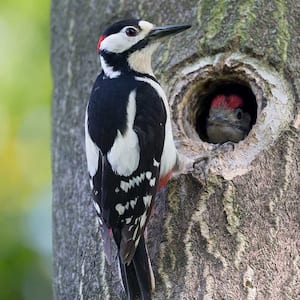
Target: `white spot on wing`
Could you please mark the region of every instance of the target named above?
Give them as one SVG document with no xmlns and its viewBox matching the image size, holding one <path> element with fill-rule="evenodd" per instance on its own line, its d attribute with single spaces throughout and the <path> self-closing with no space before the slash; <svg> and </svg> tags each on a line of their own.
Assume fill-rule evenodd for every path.
<svg viewBox="0 0 300 300">
<path fill-rule="evenodd" d="M 150 195 L 146 195 L 148 196 L 144 196 L 143 199 L 143 200 L 145 207 L 149 207 L 152 199 L 152 196 Z"/>
<path fill-rule="evenodd" d="M 126 194 L 128 192 L 129 184 L 129 183 L 125 181 L 121 181 L 120 183 L 120 187 Z"/>
<path fill-rule="evenodd" d="M 95 176 L 96 173 L 98 169 L 99 153 L 100 150 L 92 140 L 89 134 L 88 129 L 88 117 L 87 112 L 86 110 L 85 121 L 85 139 L 86 153 L 88 169 L 89 173 L 91 177 Z M 93 185 L 90 180 L 91 188 Z"/>
<path fill-rule="evenodd" d="M 133 217 L 130 217 L 125 219 L 126 224 L 129 224 L 131 222 L 132 218 Z"/>
<path fill-rule="evenodd" d="M 153 166 L 155 167 L 159 167 L 160 163 L 154 159 L 153 160 Z"/>
<path fill-rule="evenodd" d="M 132 208 L 133 210 L 137 202 L 138 198 L 134 198 L 136 199 L 130 201 L 130 204 Z"/>
<path fill-rule="evenodd" d="M 121 204 L 117 204 L 115 207 L 115 208 L 119 215 L 123 215 L 125 211 L 125 206 L 124 206 Z"/>
<path fill-rule="evenodd" d="M 149 181 L 150 179 L 152 175 L 153 174 L 149 171 L 146 172 L 146 177 Z"/>
<path fill-rule="evenodd" d="M 137 168 L 139 163 L 140 155 L 140 151 L 138 139 L 136 132 L 133 129 L 133 125 L 136 113 L 136 103 L 135 99 L 136 95 L 136 91 L 134 89 L 130 94 L 127 109 L 127 126 L 126 131 L 123 136 L 119 130 L 118 130 L 116 139 L 115 139 L 114 143 L 107 156 L 109 162 L 114 172 L 120 175 L 124 176 L 128 176 L 134 172 Z"/>
<path fill-rule="evenodd" d="M 135 186 L 139 186 L 139 185 L 145 178 L 145 174 L 144 172 L 139 175 L 131 178 L 128 182 L 123 180 L 120 181 L 120 187 L 123 191 L 127 193 L 128 191 L 129 190 L 135 187 Z M 115 192 L 117 190 L 116 188 Z"/>
<path fill-rule="evenodd" d="M 156 177 L 153 178 L 149 181 L 149 185 L 153 187 L 154 186 L 155 186 L 156 179 L 154 178 Z"/>
</svg>

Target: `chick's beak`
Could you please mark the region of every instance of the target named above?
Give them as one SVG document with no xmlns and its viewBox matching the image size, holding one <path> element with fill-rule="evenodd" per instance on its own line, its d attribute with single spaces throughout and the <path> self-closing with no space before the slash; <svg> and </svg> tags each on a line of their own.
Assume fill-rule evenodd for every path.
<svg viewBox="0 0 300 300">
<path fill-rule="evenodd" d="M 188 24 L 181 24 L 179 25 L 169 25 L 156 27 L 156 26 L 151 30 L 148 36 L 148 38 L 153 39 L 159 39 L 167 36 L 176 34 L 190 28 L 192 26 Z"/>
</svg>

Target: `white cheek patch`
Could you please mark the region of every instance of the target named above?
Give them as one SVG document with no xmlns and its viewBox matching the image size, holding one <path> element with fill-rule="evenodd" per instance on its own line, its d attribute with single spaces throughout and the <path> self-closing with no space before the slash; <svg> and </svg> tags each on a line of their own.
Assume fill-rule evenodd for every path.
<svg viewBox="0 0 300 300">
<path fill-rule="evenodd" d="M 103 50 L 114 53 L 121 53 L 129 49 L 134 45 L 144 38 L 146 34 L 142 30 L 138 35 L 131 37 L 127 36 L 125 32 L 125 30 L 123 30 L 119 32 L 108 36 L 101 42 L 100 50 Z"/>
<path fill-rule="evenodd" d="M 106 37 L 102 42 L 100 48 L 100 50 L 105 50 L 109 52 L 117 53 L 121 53 L 126 50 L 126 49 L 128 45 L 128 41 L 124 35 L 124 33 L 122 32 L 118 32 L 120 33 L 113 34 Z"/>
<path fill-rule="evenodd" d="M 100 50 L 105 50 L 109 52 L 116 53 L 121 53 L 127 50 L 144 38 L 150 32 L 154 26 L 154 25 L 149 22 L 143 20 L 139 22 L 139 26 L 142 30 L 135 36 L 127 36 L 126 31 L 127 27 L 123 28 L 120 32 L 107 36 L 106 38 L 102 40 L 100 46 Z"/>
</svg>

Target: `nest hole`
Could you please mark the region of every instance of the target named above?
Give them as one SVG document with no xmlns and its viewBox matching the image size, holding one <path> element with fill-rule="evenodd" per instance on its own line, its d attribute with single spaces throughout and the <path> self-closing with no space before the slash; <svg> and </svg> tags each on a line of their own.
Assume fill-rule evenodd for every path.
<svg viewBox="0 0 300 300">
<path fill-rule="evenodd" d="M 212 100 L 218 95 L 237 95 L 244 100 L 244 105 L 243 110 L 250 114 L 251 119 L 250 124 L 250 131 L 253 126 L 256 122 L 257 116 L 257 103 L 256 98 L 249 84 L 243 80 L 236 78 L 230 79 L 221 79 L 217 80 L 209 79 L 202 82 L 198 82 L 197 86 L 193 90 L 191 97 L 191 99 L 188 116 L 188 120 L 195 130 L 202 141 L 210 142 L 207 135 L 207 118 L 208 118 Z"/>
</svg>

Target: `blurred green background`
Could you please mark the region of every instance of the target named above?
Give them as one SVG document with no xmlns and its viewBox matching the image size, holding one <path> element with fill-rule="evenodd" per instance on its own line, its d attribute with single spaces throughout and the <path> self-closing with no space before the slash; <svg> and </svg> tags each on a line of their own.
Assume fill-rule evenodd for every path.
<svg viewBox="0 0 300 300">
<path fill-rule="evenodd" d="M 52 299 L 51 274 L 51 179 L 50 156 L 50 127 L 51 79 L 49 57 L 49 38 L 50 0 L 43 1 L 33 0 L 0 0 L 0 244 L 0 299 L 5 300 L 26 299 L 30 300 L 41 299 L 45 300 Z"/>
</svg>

